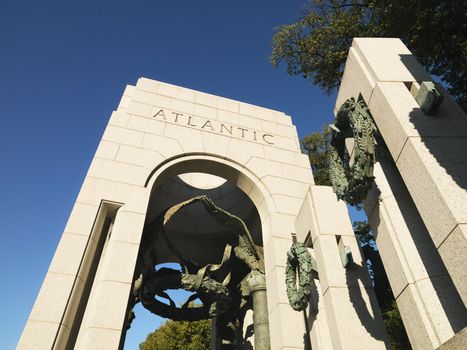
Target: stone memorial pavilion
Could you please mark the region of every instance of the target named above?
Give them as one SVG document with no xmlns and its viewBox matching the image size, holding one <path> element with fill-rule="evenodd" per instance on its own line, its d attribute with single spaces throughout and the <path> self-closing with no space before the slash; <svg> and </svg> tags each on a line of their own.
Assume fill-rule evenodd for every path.
<svg viewBox="0 0 467 350">
<path fill-rule="evenodd" d="M 117 109 L 112 113 L 75 203 L 42 286 L 18 344 L 18 349 L 122 349 L 135 303 L 141 303 L 150 311 L 174 319 L 213 318 L 213 349 L 314 349 L 390 349 L 389 341 L 367 269 L 344 202 L 337 199 L 332 187 L 315 185 L 307 155 L 302 154 L 297 133 L 290 116 L 276 111 L 141 77 L 134 86 L 127 86 Z M 413 349 L 467 349 L 466 321 L 467 191 L 467 117 L 439 85 L 427 92 L 432 80 L 399 39 L 355 38 L 349 53 L 334 113 L 351 97 L 367 106 L 376 127 L 377 142 L 374 181 L 363 203 Z M 305 277 L 312 281 L 310 293 L 298 312 L 292 308 L 286 291 L 285 274 L 289 264 L 288 253 L 295 240 L 313 264 Z M 194 292 L 206 307 L 160 305 L 153 297 L 176 287 Z M 157 264 L 180 263 L 183 271 L 157 269 Z M 347 138 L 348 151 L 351 156 L 355 147 Z"/>
</svg>

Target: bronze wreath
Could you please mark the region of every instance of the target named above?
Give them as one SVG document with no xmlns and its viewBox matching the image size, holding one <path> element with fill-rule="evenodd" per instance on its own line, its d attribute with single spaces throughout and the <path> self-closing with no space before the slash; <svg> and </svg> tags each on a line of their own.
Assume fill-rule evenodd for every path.
<svg viewBox="0 0 467 350">
<path fill-rule="evenodd" d="M 332 139 L 330 149 L 329 165 L 330 177 L 334 191 L 339 199 L 342 199 L 348 203 L 354 205 L 359 203 L 365 198 L 373 180 L 373 168 L 375 160 L 375 151 L 376 141 L 374 136 L 376 129 L 371 116 L 367 107 L 363 100 L 357 101 L 352 97 L 344 102 L 337 113 L 334 124 L 330 124 L 332 135 Z M 348 155 L 345 148 L 345 139 L 353 136 L 355 144 L 354 150 L 355 154 L 355 161 L 351 168 L 348 161 Z"/>
<path fill-rule="evenodd" d="M 308 251 L 304 244 L 296 242 L 292 244 L 291 248 L 287 253 L 287 260 L 285 273 L 286 277 L 286 290 L 290 305 L 295 311 L 302 311 L 307 307 L 311 294 L 312 284 L 314 283 L 311 275 L 312 270 L 316 270 L 316 263 Z M 299 286 L 297 289 L 297 274 L 298 273 Z"/>
</svg>

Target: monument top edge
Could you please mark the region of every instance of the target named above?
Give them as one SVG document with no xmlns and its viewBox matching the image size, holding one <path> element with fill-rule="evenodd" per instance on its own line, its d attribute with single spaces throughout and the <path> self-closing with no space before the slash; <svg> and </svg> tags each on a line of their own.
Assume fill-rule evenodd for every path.
<svg viewBox="0 0 467 350">
<path fill-rule="evenodd" d="M 137 82 L 134 86 L 138 89 L 160 94 L 160 86 L 163 86 L 164 90 L 174 90 L 178 92 L 186 98 L 183 99 L 191 100 L 191 102 L 199 102 L 199 100 L 213 99 L 221 100 L 228 103 L 237 103 L 243 106 L 249 106 L 253 108 L 258 108 L 272 112 L 275 114 L 281 114 L 279 115 L 290 116 L 284 112 L 258 105 L 253 104 L 209 93 L 161 81 L 145 77 L 140 77 Z"/>
</svg>

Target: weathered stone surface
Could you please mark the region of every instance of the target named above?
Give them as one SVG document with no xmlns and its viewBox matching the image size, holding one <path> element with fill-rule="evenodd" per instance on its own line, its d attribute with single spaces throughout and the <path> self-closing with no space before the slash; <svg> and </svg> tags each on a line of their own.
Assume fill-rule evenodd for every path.
<svg viewBox="0 0 467 350">
<path fill-rule="evenodd" d="M 320 233 L 321 234 L 339 235 L 344 236 L 344 235 L 355 236 L 348 216 L 346 205 L 343 201 L 338 201 L 335 195 L 332 191 L 332 188 L 325 186 L 313 186 L 311 189 L 311 195 L 314 214 L 316 217 L 315 221 Z M 342 219 L 337 220 L 329 220 L 329 213 L 334 213 L 335 216 Z"/>
<path fill-rule="evenodd" d="M 467 327 L 443 344 L 437 349 L 440 350 L 461 350 L 465 349 L 465 345 L 467 344 Z"/>
<path fill-rule="evenodd" d="M 360 93 L 364 100 L 368 102 L 372 94 L 375 82 L 367 68 L 362 61 L 361 54 L 357 51 L 355 47 L 351 47 L 347 58 L 343 78 L 339 90 L 334 111 L 334 114 L 336 114 L 341 105 L 348 99 L 352 97 L 357 97 Z"/>
<path fill-rule="evenodd" d="M 303 349 L 303 336 L 305 332 L 302 314 L 295 311 L 288 304 L 279 304 L 274 309 L 269 311 L 271 342 L 271 350 L 280 350 L 287 347 L 294 348 Z"/>
<path fill-rule="evenodd" d="M 463 258 L 467 253 L 466 238 L 462 232 L 466 222 L 467 188 L 467 160 L 465 152 L 459 151 L 467 148 L 467 120 L 464 112 L 450 98 L 441 86 L 438 90 L 445 99 L 434 117 L 424 113 L 414 97 L 421 82 L 432 80 L 399 39 L 355 38 L 348 59 L 336 105 L 336 111 L 346 98 L 362 96 L 369 107 L 390 154 L 397 166 L 390 169 L 386 166 L 375 165 L 376 182 L 364 203 L 372 225 L 376 231 L 378 245 L 409 336 L 414 349 L 437 348 L 465 325 L 465 314 L 459 295 L 466 301 L 466 279 Z"/>
<path fill-rule="evenodd" d="M 354 38 L 352 45 L 360 55 L 365 66 L 368 70 L 375 82 L 380 81 L 426 81 L 431 80 L 429 75 L 399 38 Z"/>
<path fill-rule="evenodd" d="M 99 144 L 98 148 L 96 151 L 95 157 L 112 160 L 114 160 L 117 154 L 120 145 L 118 143 L 110 142 L 102 140 Z"/>
<path fill-rule="evenodd" d="M 34 305 L 29 318 L 33 320 L 47 322 L 60 323 L 62 318 L 63 312 L 67 305 L 67 301 L 68 297 L 72 292 L 76 277 L 72 275 L 67 275 L 59 273 L 48 272 L 46 276 L 42 287 L 37 298 L 37 301 Z"/>
<path fill-rule="evenodd" d="M 420 108 L 403 82 L 378 82 L 375 87 L 369 106 L 372 114 L 376 122 L 381 133 L 383 133 L 387 145 L 394 159 L 397 159 L 404 144 L 408 137 L 467 137 L 467 132 L 464 128 L 465 124 L 465 115 L 458 113 L 456 108 L 449 112 L 442 109 L 443 115 L 439 114 L 436 116 L 427 116 Z"/>
<path fill-rule="evenodd" d="M 92 249 L 95 244 L 94 240 L 88 236 L 65 232 L 64 232 L 62 236 L 58 247 L 49 267 L 50 272 L 60 273 L 74 276 L 79 274 L 80 267 L 81 267 L 83 251 L 87 249 Z"/>
<path fill-rule="evenodd" d="M 357 263 L 352 274 L 357 280 L 350 283 L 370 301 L 362 268 L 362 261 L 344 203 L 338 202 L 329 188 L 314 186 L 307 156 L 301 153 L 296 129 L 292 124 L 291 118 L 283 113 L 148 79 L 141 78 L 135 86 L 128 86 L 117 110 L 113 113 L 80 192 L 63 237 L 43 287 L 21 339 L 18 347 L 50 349 L 56 337 L 59 344 L 67 344 L 69 329 L 80 325 L 74 349 L 118 349 L 125 322 L 135 269 L 140 268 L 138 254 L 145 225 L 149 225 L 160 210 L 186 199 L 190 191 L 203 191 L 217 196 L 221 202 L 238 211 L 255 233 L 255 243 L 263 249 L 267 289 L 256 291 L 262 304 L 262 319 L 269 319 L 271 349 L 303 349 L 304 323 L 303 315 L 292 310 L 287 300 L 284 279 L 286 253 L 291 244 L 291 233 L 300 227 L 300 238 L 311 230 L 314 241 L 328 242 L 320 246 L 322 284 L 312 291 L 313 302 L 309 308 L 309 322 L 316 325 L 311 331 L 312 344 L 328 350 L 336 327 L 349 327 L 345 320 L 359 320 L 350 300 L 340 296 L 332 302 L 340 302 L 349 315 L 345 316 L 333 307 L 328 310 L 323 296 L 330 285 L 343 286 L 347 284 L 339 256 L 336 235 L 341 236 L 345 245 L 350 247 Z M 203 252 L 203 257 L 214 251 L 217 225 L 198 219 L 189 221 L 200 213 L 194 212 L 171 227 L 185 234 L 187 241 L 181 246 L 189 252 Z M 177 177 L 186 173 L 206 173 L 228 180 L 229 186 L 218 185 L 211 187 L 198 176 Z M 175 260 L 163 244 L 155 254 L 163 262 Z M 202 241 L 189 235 L 210 233 L 212 239 Z M 380 342 L 373 343 L 369 334 L 357 333 L 378 348 Z M 80 301 L 89 296 L 88 303 L 78 312 Z M 349 347 L 356 346 L 362 339 L 353 338 Z M 335 277 L 332 270 L 335 262 L 340 271 Z M 87 280 L 91 289 L 89 295 L 83 287 Z M 317 251 L 310 249 L 311 256 L 318 256 Z M 350 322 L 351 329 L 362 327 Z M 83 318 L 74 318 L 83 311 Z"/>
<path fill-rule="evenodd" d="M 382 326 L 381 315 L 377 307 L 366 268 L 360 253 L 360 250 L 352 229 L 345 204 L 332 195 L 332 188 L 323 186 L 311 186 L 309 192 L 305 198 L 296 221 L 296 228 L 297 236 L 302 242 L 308 236 L 307 244 L 312 244 L 313 248 L 311 251 L 316 259 L 319 276 L 319 287 L 313 292 L 309 311 L 309 323 L 315 327 L 311 329 L 312 345 L 319 349 L 333 348 L 338 349 L 358 349 L 362 343 L 358 337 L 346 335 L 339 330 L 346 328 L 350 334 L 360 334 L 366 348 L 385 348 L 387 343 L 387 336 Z M 346 269 L 342 265 L 339 247 L 347 246 L 352 253 L 355 262 Z M 372 326 L 371 332 L 359 327 L 369 324 L 370 317 L 362 318 L 365 312 L 370 313 Z M 366 305 L 367 311 L 358 309 L 362 305 L 356 305 L 361 298 L 368 301 L 360 303 Z M 341 219 L 337 220 L 330 219 L 330 215 L 337 215 Z M 331 334 L 331 338 L 324 338 Z"/>
<path fill-rule="evenodd" d="M 60 324 L 42 321 L 38 321 L 29 319 L 22 333 L 26 335 L 21 337 L 17 345 L 16 349 L 21 350 L 26 350 L 45 349 L 50 348 L 50 345 L 53 344 L 57 333 L 59 332 Z"/>
<path fill-rule="evenodd" d="M 467 224 L 460 224 L 453 231 L 441 245 L 439 248 L 439 252 L 444 261 L 447 268 L 452 278 L 465 305 L 467 305 L 467 272 L 465 260 L 462 252 L 467 251 Z"/>
<path fill-rule="evenodd" d="M 338 349 L 387 349 L 389 345 L 388 339 L 384 329 L 383 322 L 376 305 L 376 299 L 372 290 L 367 290 L 355 287 L 345 288 L 330 287 L 323 295 L 327 318 L 332 335 L 331 339 L 333 348 Z"/>
<path fill-rule="evenodd" d="M 431 138 L 427 139 L 415 138 L 410 138 L 396 163 L 407 186 L 434 241 L 438 247 L 458 223 L 467 223 L 467 212 L 465 208 L 467 201 L 467 179 L 467 159 L 464 159 L 464 153 L 459 150 L 467 149 L 467 138 Z M 432 213 L 437 213 L 436 217 Z"/>
</svg>

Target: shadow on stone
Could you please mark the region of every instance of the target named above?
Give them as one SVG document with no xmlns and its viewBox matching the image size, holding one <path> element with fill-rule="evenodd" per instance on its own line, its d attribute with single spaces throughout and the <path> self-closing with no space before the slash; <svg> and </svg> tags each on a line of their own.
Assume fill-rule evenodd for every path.
<svg viewBox="0 0 467 350">
<path fill-rule="evenodd" d="M 460 106 L 453 101 L 445 89 L 440 84 L 435 83 L 437 90 L 443 97 L 443 101 L 435 115 L 427 115 L 419 108 L 414 108 L 409 115 L 409 119 L 421 137 L 421 140 L 429 151 L 434 157 L 439 165 L 445 169 L 446 173 L 452 177 L 459 187 L 467 190 L 467 155 L 465 151 L 467 148 L 467 116 Z M 411 73 L 418 82 L 425 81 L 430 79 L 422 66 L 418 63 L 413 55 L 399 55 L 402 63 Z"/>
<path fill-rule="evenodd" d="M 434 158 L 438 165 L 441 166 L 460 188 L 467 190 L 467 117 L 460 107 L 450 100 L 446 92 L 442 89 L 441 92 L 445 97 L 436 116 L 427 115 L 419 108 L 413 109 L 409 116 L 410 121 L 421 136 L 421 141 L 429 152 Z M 424 165 L 430 167 L 429 162 Z"/>
<path fill-rule="evenodd" d="M 376 298 L 370 298 L 368 302 L 363 299 L 360 287 L 354 287 L 352 286 L 365 285 L 364 280 L 359 284 L 359 270 L 364 268 L 354 264 L 352 267 L 347 268 L 345 272 L 347 284 L 348 288 L 349 296 L 351 302 L 362 324 L 370 335 L 375 339 L 387 341 L 387 337 L 378 330 L 384 329 L 383 321 L 381 317 L 374 317 L 369 310 L 379 310 L 379 306 L 377 304 Z M 367 305 L 369 301 L 370 305 Z"/>
<path fill-rule="evenodd" d="M 380 164 L 386 174 L 390 174 L 392 181 L 389 182 L 394 197 L 412 238 L 418 254 L 425 270 L 427 274 L 430 278 L 430 282 L 436 294 L 454 332 L 456 333 L 464 328 L 467 324 L 467 312 L 458 292 L 447 270 L 411 197 L 401 177 L 394 164 L 389 152 L 385 152 L 380 159 Z M 378 206 L 372 214 L 374 218 L 373 227 L 376 236 L 380 220 Z"/>
<path fill-rule="evenodd" d="M 309 338 L 311 344 L 311 331 L 316 320 L 319 312 L 319 307 L 318 309 L 319 301 L 319 292 L 316 285 L 316 281 L 319 280 L 318 272 L 313 271 L 313 278 L 315 281 L 312 285 L 311 293 L 309 303 L 307 309 L 306 308 L 307 313 L 306 317 L 307 317 L 308 330 L 310 333 L 304 335 L 304 350 L 311 350 L 311 348 L 307 348 L 308 340 Z"/>
</svg>

